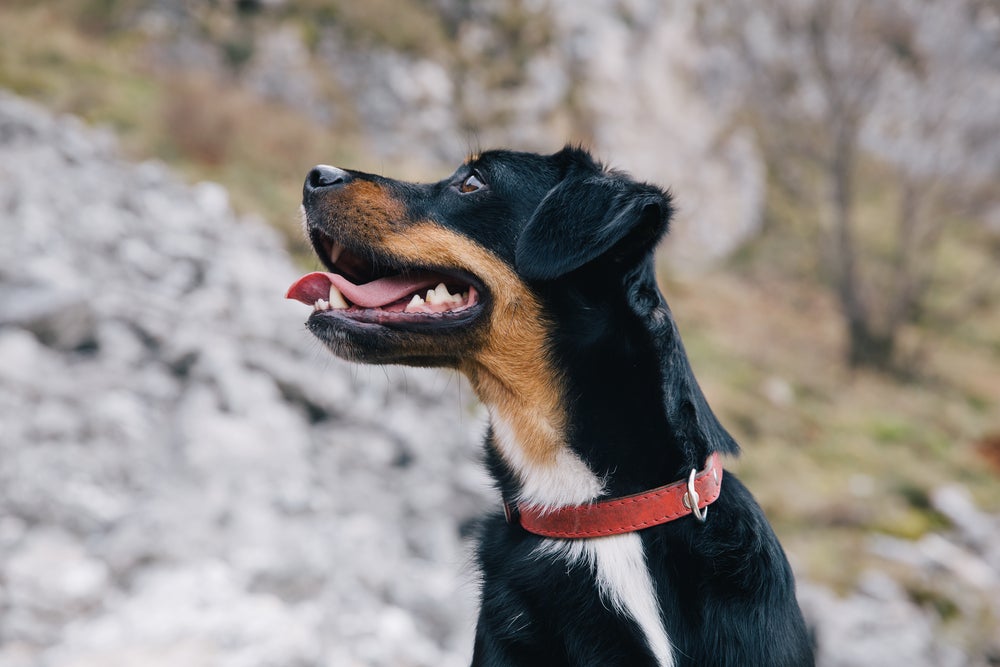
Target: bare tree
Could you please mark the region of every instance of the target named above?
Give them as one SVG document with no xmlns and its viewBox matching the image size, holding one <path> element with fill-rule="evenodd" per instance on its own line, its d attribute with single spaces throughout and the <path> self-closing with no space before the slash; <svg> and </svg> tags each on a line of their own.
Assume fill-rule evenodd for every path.
<svg viewBox="0 0 1000 667">
<path fill-rule="evenodd" d="M 701 6 L 701 27 L 706 41 L 716 46 L 716 79 L 724 80 L 739 96 L 729 102 L 746 104 L 777 180 L 801 202 L 816 202 L 820 211 L 826 263 L 848 334 L 850 365 L 888 368 L 894 363 L 901 327 L 920 318 L 933 277 L 934 252 L 949 224 L 955 224 L 955 203 L 966 204 L 958 216 L 975 213 L 965 202 L 971 192 L 1000 175 L 1000 15 L 995 4 L 961 0 L 713 0 Z M 867 245 L 873 235 L 859 225 L 859 178 L 865 165 L 872 162 L 880 164 L 881 188 L 895 193 L 896 218 L 888 249 L 873 253 Z"/>
</svg>

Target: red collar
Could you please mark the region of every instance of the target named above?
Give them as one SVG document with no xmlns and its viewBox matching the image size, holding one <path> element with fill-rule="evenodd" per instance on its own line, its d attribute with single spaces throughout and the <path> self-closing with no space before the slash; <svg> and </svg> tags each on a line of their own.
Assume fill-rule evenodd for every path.
<svg viewBox="0 0 1000 667">
<path fill-rule="evenodd" d="M 692 470 L 688 479 L 673 483 L 642 493 L 575 506 L 565 506 L 552 509 L 503 503 L 508 523 L 518 524 L 528 532 L 547 537 L 568 538 L 588 538 L 627 533 L 662 524 L 693 513 L 703 522 L 707 514 L 707 506 L 719 498 L 723 472 L 718 453 L 712 453 L 706 461 L 705 468 L 700 471 Z M 693 512 L 688 499 L 690 491 L 694 494 L 698 511 Z"/>
</svg>

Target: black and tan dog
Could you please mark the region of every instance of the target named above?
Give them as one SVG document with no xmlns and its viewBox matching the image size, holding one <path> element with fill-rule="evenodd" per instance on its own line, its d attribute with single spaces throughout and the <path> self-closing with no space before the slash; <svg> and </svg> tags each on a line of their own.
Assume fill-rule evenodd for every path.
<svg viewBox="0 0 1000 667">
<path fill-rule="evenodd" d="M 718 454 L 737 454 L 738 447 L 711 411 L 691 371 L 677 329 L 654 277 L 652 250 L 667 228 L 672 205 L 665 191 L 602 168 L 583 150 L 569 148 L 550 156 L 494 150 L 473 156 L 448 179 L 432 184 L 413 184 L 321 165 L 307 175 L 303 201 L 309 238 L 329 272 L 310 273 L 290 288 L 288 296 L 313 306 L 307 327 L 342 358 L 368 363 L 451 367 L 463 371 L 490 413 L 486 458 L 503 496 L 505 512 L 483 520 L 478 552 L 483 581 L 473 665 L 680 666 L 796 667 L 813 664 L 811 645 L 795 598 L 793 576 L 779 543 L 750 493 L 729 473 L 723 478 Z"/>
</svg>

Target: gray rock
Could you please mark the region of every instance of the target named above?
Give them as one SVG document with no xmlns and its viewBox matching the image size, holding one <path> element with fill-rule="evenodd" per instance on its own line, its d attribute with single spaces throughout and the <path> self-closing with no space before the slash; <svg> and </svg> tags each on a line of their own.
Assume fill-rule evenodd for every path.
<svg viewBox="0 0 1000 667">
<path fill-rule="evenodd" d="M 81 544 L 63 531 L 53 528 L 31 530 L 5 561 L 1 570 L 6 590 L 6 600 L 10 613 L 6 615 L 2 639 L 6 641 L 23 641 L 38 644 L 45 644 L 59 638 L 59 628 L 68 622 L 99 607 L 108 584 L 108 572 L 105 564 L 89 556 Z"/>
<path fill-rule="evenodd" d="M 963 539 L 967 541 L 975 548 L 987 553 L 996 569 L 1000 572 L 1000 541 L 997 537 L 1000 532 L 1000 522 L 995 518 L 983 512 L 976 507 L 968 490 L 958 485 L 951 485 L 937 489 L 931 496 L 931 502 L 934 508 L 948 519 L 956 527 Z"/>
<path fill-rule="evenodd" d="M 799 582 L 799 599 L 806 617 L 816 628 L 818 651 L 817 667 L 895 667 L 902 664 L 911 667 L 957 667 L 966 663 L 961 651 L 936 638 L 937 623 L 932 615 L 911 604 L 900 586 L 884 574 L 868 572 L 862 578 L 859 592 L 841 599 L 825 588 Z"/>
<path fill-rule="evenodd" d="M 41 285 L 33 285 L 20 288 L 15 285 L 0 288 L 0 327 L 16 327 L 32 332 L 42 343 L 60 349 L 73 349 L 96 345 L 96 318 L 89 302 L 92 296 L 80 292 Z"/>
</svg>

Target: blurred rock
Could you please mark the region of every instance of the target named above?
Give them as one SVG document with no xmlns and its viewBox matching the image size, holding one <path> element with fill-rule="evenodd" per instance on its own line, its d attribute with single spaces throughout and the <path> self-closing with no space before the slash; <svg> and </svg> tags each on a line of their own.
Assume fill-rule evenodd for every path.
<svg viewBox="0 0 1000 667">
<path fill-rule="evenodd" d="M 243 80 L 248 87 L 266 99 L 272 99 L 305 111 L 311 116 L 322 122 L 329 122 L 332 118 L 330 104 L 318 92 L 321 86 L 311 70 L 309 53 L 300 35 L 301 31 L 287 25 L 279 28 L 265 31 L 255 46 L 252 60 L 244 67 Z"/>
<path fill-rule="evenodd" d="M 775 376 L 769 376 L 761 383 L 761 391 L 766 398 L 776 407 L 788 407 L 795 401 L 795 390 L 788 381 L 783 378 Z"/>
<path fill-rule="evenodd" d="M 44 528 L 31 531 L 10 554 L 0 570 L 6 589 L 6 601 L 11 613 L 5 615 L 4 636 L 5 640 L 45 643 L 58 639 L 60 626 L 99 607 L 107 590 L 108 572 L 105 564 L 89 556 L 79 542 L 61 529 Z"/>
<path fill-rule="evenodd" d="M 96 345 L 96 320 L 88 302 L 91 297 L 76 291 L 57 289 L 39 285 L 29 287 L 5 286 L 0 291 L 0 327 L 14 326 L 30 331 L 43 343 L 59 349 L 73 349 Z"/>
<path fill-rule="evenodd" d="M 664 250 L 672 270 L 695 270 L 726 256 L 759 230 L 764 200 L 764 165 L 752 137 L 744 131 L 733 131 L 733 109 L 708 99 L 695 69 L 706 48 L 695 36 L 693 26 L 696 9 L 689 3 L 672 4 L 649 0 L 634 0 L 614 6 L 600 0 L 558 0 L 551 15 L 562 37 L 558 42 L 569 49 L 563 56 L 579 74 L 579 95 L 589 114 L 595 150 L 642 179 L 670 186 L 678 211 Z"/>
<path fill-rule="evenodd" d="M 953 667 L 968 664 L 962 652 L 939 641 L 935 636 L 936 623 L 932 615 L 910 603 L 904 590 L 885 574 L 867 573 L 861 579 L 859 592 L 844 598 L 839 598 L 829 590 L 803 582 L 799 583 L 799 599 L 807 619 L 815 625 L 818 650 L 817 667 L 894 667 L 900 665 L 917 666 Z"/>
<path fill-rule="evenodd" d="M 973 546 L 985 551 L 994 551 L 989 555 L 995 558 L 1000 556 L 1000 541 L 996 537 L 1000 531 L 1000 522 L 981 511 L 975 506 L 968 490 L 960 486 L 952 485 L 937 489 L 931 496 L 932 506 L 943 515 L 959 530 L 962 537 L 970 542 Z M 993 560 L 994 567 L 1000 568 L 1000 560 Z"/>
</svg>

